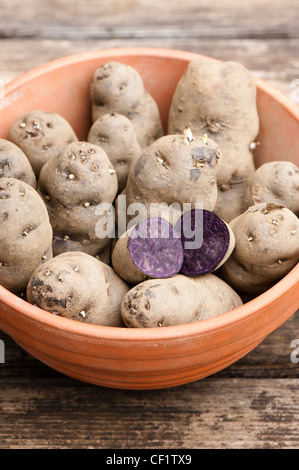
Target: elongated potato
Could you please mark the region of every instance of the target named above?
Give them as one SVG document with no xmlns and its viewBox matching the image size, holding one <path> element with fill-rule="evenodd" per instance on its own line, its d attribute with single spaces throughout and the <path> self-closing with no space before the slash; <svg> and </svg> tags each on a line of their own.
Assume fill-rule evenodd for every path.
<svg viewBox="0 0 299 470">
<path fill-rule="evenodd" d="M 120 312 L 120 305 L 123 297 L 129 289 L 125 282 L 119 278 L 112 268 L 94 257 L 82 252 L 69 252 L 60 254 L 37 268 L 32 274 L 27 287 L 27 295 L 28 301 L 51 313 L 81 322 L 107 326 L 124 327 Z"/>
<path fill-rule="evenodd" d="M 211 318 L 231 310 L 242 305 L 242 300 L 234 290 L 222 280 L 213 274 L 208 274 L 194 278 L 180 274 L 168 279 L 153 279 L 142 282 L 125 294 L 121 304 L 121 314 L 124 321 L 128 327 L 139 328 L 147 328 L 164 327 L 200 321 Z"/>
<path fill-rule="evenodd" d="M 24 182 L 13 178 L 0 178 L 0 284 L 9 290 L 15 293 L 22 292 L 26 287 L 30 277 L 35 268 L 48 259 L 52 257 L 52 230 L 45 204 L 36 191 L 31 186 Z"/>
<path fill-rule="evenodd" d="M 205 133 L 219 145 L 224 158 L 217 172 L 218 198 L 214 210 L 222 219 L 228 222 L 245 211 L 244 200 L 248 176 L 255 171 L 251 146 L 259 131 L 259 121 L 256 104 L 256 87 L 250 73 L 240 64 L 235 62 L 214 60 L 202 57 L 191 61 L 176 88 L 170 109 L 168 130 L 168 134 L 180 134 L 185 126 L 189 126 L 195 135 Z"/>
<path fill-rule="evenodd" d="M 16 145 L 9 141 L 4 139 L 0 139 L 0 178 L 7 177 L 5 178 L 11 177 L 17 179 L 26 183 L 36 189 L 36 178 L 28 159 L 22 150 Z"/>
<path fill-rule="evenodd" d="M 38 177 L 42 166 L 50 159 L 58 154 L 63 146 L 78 140 L 73 129 L 66 119 L 56 113 L 39 110 L 34 110 L 23 114 L 19 118 L 14 121 L 9 130 L 8 139 L 22 149 L 30 162 L 37 178 Z"/>
<path fill-rule="evenodd" d="M 237 291 L 257 295 L 261 294 L 289 272 L 299 260 L 299 220 L 293 212 L 281 205 L 272 203 L 261 203 L 250 207 L 247 211 L 229 223 L 235 235 L 235 249 L 230 257 L 219 270 L 219 275 Z"/>
<path fill-rule="evenodd" d="M 95 71 L 93 81 L 91 85 L 92 117 L 93 122 L 106 113 L 118 113 L 123 115 L 130 119 L 134 127 L 139 144 L 142 148 L 150 144 L 155 140 L 162 136 L 163 132 L 158 106 L 152 96 L 146 91 L 141 77 L 137 71 L 132 66 L 113 61 L 105 64 L 100 67 Z"/>
</svg>

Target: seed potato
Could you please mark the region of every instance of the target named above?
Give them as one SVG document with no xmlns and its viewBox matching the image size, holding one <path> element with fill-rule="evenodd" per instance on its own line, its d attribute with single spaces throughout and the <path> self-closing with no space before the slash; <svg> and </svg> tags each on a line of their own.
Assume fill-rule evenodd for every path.
<svg viewBox="0 0 299 470">
<path fill-rule="evenodd" d="M 98 325 L 120 327 L 124 326 L 120 313 L 120 306 L 122 298 L 129 289 L 125 282 L 119 278 L 111 267 L 97 259 L 83 252 L 67 252 L 57 256 L 35 269 L 28 283 L 27 290 L 27 298 L 29 302 L 47 311 L 60 316 L 85 323 L 90 323 Z"/>
<path fill-rule="evenodd" d="M 132 67 L 126 64 L 113 61 L 100 66 L 95 72 L 91 86 L 92 116 L 93 122 L 103 115 L 109 113 L 118 113 L 123 115 L 131 120 L 135 130 L 137 139 L 142 148 L 150 144 L 155 140 L 162 136 L 163 132 L 158 106 L 152 96 L 146 91 L 141 77 L 137 71 Z"/>
<path fill-rule="evenodd" d="M 173 225 L 169 221 L 171 214 L 169 218 L 161 217 L 150 217 L 143 220 L 127 230 L 118 240 L 115 245 L 112 255 L 112 264 L 116 272 L 125 280 L 131 284 L 136 284 L 148 278 L 168 278 L 173 276 L 180 271 L 183 261 L 183 246 L 180 238 L 176 236 Z"/>
<path fill-rule="evenodd" d="M 130 167 L 126 188 L 121 194 L 126 196 L 127 205 L 142 203 L 146 208 L 149 214 L 151 203 L 163 203 L 169 205 L 178 203 L 182 210 L 186 210 L 185 204 L 189 204 L 188 209 L 194 208 L 196 203 L 202 204 L 204 209 L 213 210 L 217 199 L 217 188 L 216 173 L 221 161 L 222 155 L 218 146 L 213 140 L 202 136 L 192 136 L 189 141 L 188 135 L 168 135 L 162 137 L 142 151 L 141 156 L 133 161 Z"/>
<path fill-rule="evenodd" d="M 17 179 L 26 183 L 36 189 L 36 178 L 28 159 L 22 150 L 17 146 L 11 142 L 4 139 L 0 139 L 0 178 L 4 177 L 8 178 L 9 177 Z"/>
<path fill-rule="evenodd" d="M 219 270 L 220 276 L 237 291 L 257 295 L 261 294 L 289 272 L 299 261 L 299 220 L 294 213 L 282 205 L 271 203 L 261 203 L 250 207 L 247 211 L 229 223 L 235 237 L 235 249 L 230 257 Z"/>
<path fill-rule="evenodd" d="M 171 105 L 169 115 L 168 134 L 180 134 L 185 126 L 189 126 L 196 136 L 205 133 L 219 145 L 223 157 L 222 162 L 217 172 L 218 198 L 214 210 L 227 223 L 245 210 L 244 201 L 248 176 L 255 171 L 251 145 L 256 138 L 259 128 L 259 120 L 256 103 L 256 86 L 250 73 L 240 64 L 235 62 L 214 60 L 202 57 L 191 61 L 176 88 Z"/>
<path fill-rule="evenodd" d="M 231 310 L 242 305 L 242 301 L 238 294 L 227 284 L 223 280 L 212 274 L 208 274 L 192 278 L 179 274 L 171 278 L 165 279 L 151 279 L 140 283 L 124 295 L 121 305 L 121 315 L 127 327 L 134 328 L 150 328 L 171 326 L 200 321 L 211 318 Z"/>
<path fill-rule="evenodd" d="M 35 268 L 48 259 L 52 257 L 52 229 L 44 202 L 33 188 L 25 182 L 12 178 L 0 178 L 0 284 L 12 292 L 17 293 L 24 291 L 31 275 Z"/>
<path fill-rule="evenodd" d="M 132 123 L 126 116 L 116 113 L 111 113 L 103 115 L 96 120 L 89 131 L 87 141 L 95 145 L 99 145 L 107 154 L 114 168 L 115 168 L 118 180 L 118 192 L 120 192 L 124 189 L 126 185 L 129 168 L 134 158 L 138 157 L 141 153 L 141 148 L 137 140 L 134 128 Z"/>
<path fill-rule="evenodd" d="M 285 161 L 272 161 L 264 164 L 256 170 L 254 174 L 250 178 L 246 195 L 245 201 L 249 208 L 255 203 L 261 203 L 265 202 L 281 204 L 284 205 L 298 216 L 299 214 L 299 169 L 295 164 Z"/>
<path fill-rule="evenodd" d="M 112 204 L 117 192 L 117 178 L 116 173 L 106 153 L 99 146 L 84 142 L 74 142 L 62 148 L 59 154 L 47 162 L 42 169 L 39 180 L 38 189 L 46 204 L 54 234 L 53 249 L 54 255 L 67 251 L 83 251 L 91 255 L 95 255 L 102 251 L 111 241 L 108 231 L 102 235 L 96 229 L 100 217 L 97 213 L 98 205 L 102 203 Z"/>
<path fill-rule="evenodd" d="M 38 178 L 42 166 L 50 159 L 58 154 L 63 146 L 78 140 L 74 131 L 68 121 L 56 113 L 39 110 L 34 110 L 23 114 L 19 118 L 14 121 L 9 130 L 8 139 L 22 149 L 29 161 L 35 173 Z"/>
</svg>

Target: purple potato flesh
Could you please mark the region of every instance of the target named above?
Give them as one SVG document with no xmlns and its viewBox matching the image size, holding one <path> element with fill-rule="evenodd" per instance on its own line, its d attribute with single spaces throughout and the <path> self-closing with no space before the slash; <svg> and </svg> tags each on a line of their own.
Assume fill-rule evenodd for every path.
<svg viewBox="0 0 299 470">
<path fill-rule="evenodd" d="M 183 261 L 183 249 L 181 239 L 176 237 L 172 225 L 165 219 L 158 217 L 150 217 L 138 223 L 132 232 L 128 244 L 128 248 L 131 259 L 137 268 L 146 275 L 152 278 L 165 278 L 170 277 L 176 274 L 180 271 Z"/>
<path fill-rule="evenodd" d="M 181 237 L 184 253 L 184 258 L 180 273 L 190 276 L 195 276 L 209 273 L 216 269 L 225 256 L 230 244 L 230 236 L 228 228 L 224 221 L 215 214 L 207 210 L 195 209 L 187 213 L 183 214 L 176 225 L 175 230 Z M 195 235 L 187 237 L 183 225 L 184 217 L 190 217 L 191 229 L 190 233 L 202 231 L 202 243 L 200 247 L 193 248 L 186 248 L 186 242 L 191 242 L 195 240 Z M 199 219 L 202 223 L 196 223 Z M 201 217 L 195 217 L 199 215 Z"/>
</svg>

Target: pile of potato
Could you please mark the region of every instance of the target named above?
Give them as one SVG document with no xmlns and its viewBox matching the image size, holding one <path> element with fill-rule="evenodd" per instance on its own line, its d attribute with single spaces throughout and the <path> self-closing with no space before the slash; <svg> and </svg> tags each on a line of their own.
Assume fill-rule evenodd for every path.
<svg viewBox="0 0 299 470">
<path fill-rule="evenodd" d="M 77 321 L 113 327 L 163 327 L 205 320 L 234 309 L 270 288 L 293 268 L 299 259 L 299 169 L 292 163 L 284 161 L 271 162 L 255 168 L 253 154 L 259 129 L 255 84 L 249 72 L 241 64 L 198 58 L 190 63 L 177 85 L 169 111 L 168 129 L 164 134 L 157 103 L 147 91 L 137 70 L 123 63 L 109 62 L 96 69 L 90 88 L 92 123 L 85 141 L 79 141 L 70 124 L 62 116 L 42 110 L 33 110 L 22 115 L 11 126 L 7 140 L 0 138 L 0 284 L 29 302 L 49 312 Z M 120 216 L 125 222 L 124 230 L 119 227 Z M 124 196 L 126 200 L 125 213 L 122 203 Z M 98 208 L 107 207 L 104 215 Z"/>
</svg>

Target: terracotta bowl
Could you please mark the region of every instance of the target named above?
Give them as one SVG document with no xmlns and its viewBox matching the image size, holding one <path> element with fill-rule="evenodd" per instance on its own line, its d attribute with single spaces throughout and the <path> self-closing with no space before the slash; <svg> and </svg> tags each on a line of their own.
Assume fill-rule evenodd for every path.
<svg viewBox="0 0 299 470">
<path fill-rule="evenodd" d="M 238 308 L 213 319 L 181 326 L 152 329 L 132 329 L 105 327 L 85 324 L 53 315 L 29 304 L 0 286 L 0 328 L 25 350 L 49 366 L 71 377 L 87 382 L 111 388 L 130 389 L 153 389 L 170 387 L 194 381 L 212 374 L 228 366 L 252 350 L 269 334 L 289 318 L 299 306 L 299 264 L 292 271 L 268 291 Z M 169 107 L 176 84 L 190 61 L 198 56 L 190 52 L 145 48 L 127 48 L 84 53 L 60 59 L 35 69 L 14 80 L 5 87 L 5 98 L 0 104 L 0 137 L 5 139 L 10 125 L 21 113 L 34 109 L 40 109 L 57 112 L 70 121 L 80 139 L 85 140 L 90 124 L 89 87 L 94 70 L 103 63 L 114 60 L 130 64 L 140 72 L 147 88 L 158 103 L 163 121 L 166 126 Z M 283 159 L 299 163 L 299 109 L 281 93 L 260 79 L 255 78 L 258 91 L 258 106 L 261 123 L 259 140 L 261 144 L 256 153 L 256 166 L 267 161 Z"/>
</svg>

